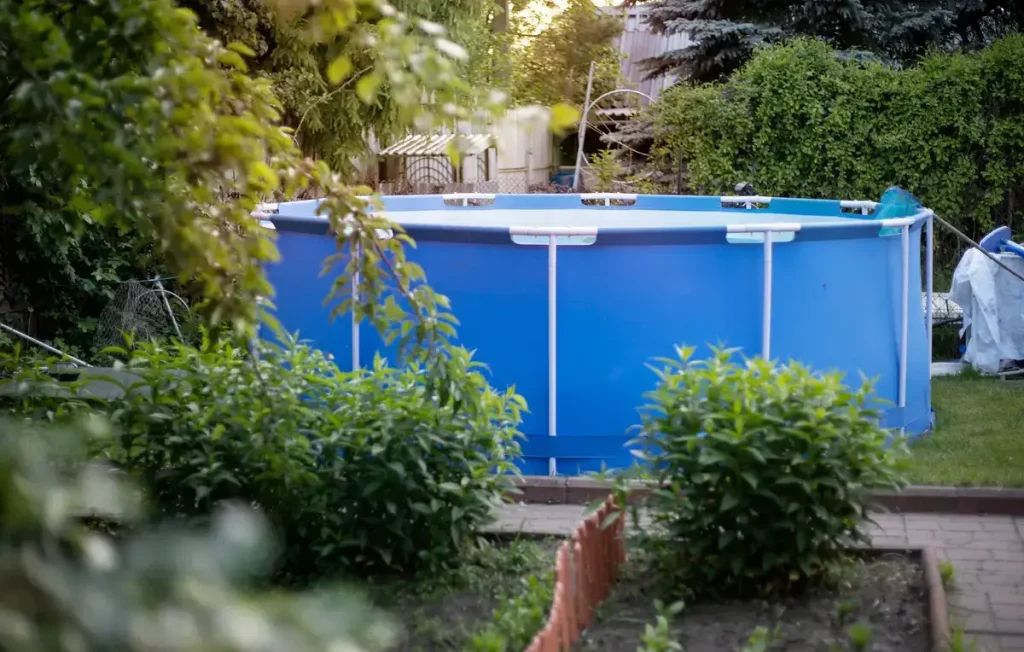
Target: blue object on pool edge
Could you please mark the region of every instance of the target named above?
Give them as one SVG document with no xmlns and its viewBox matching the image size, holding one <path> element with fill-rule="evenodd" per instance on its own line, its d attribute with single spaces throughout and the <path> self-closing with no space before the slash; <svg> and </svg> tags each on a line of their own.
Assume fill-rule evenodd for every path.
<svg viewBox="0 0 1024 652">
<path fill-rule="evenodd" d="M 638 422 L 637 410 L 657 378 L 643 365 L 658 356 L 672 356 L 674 344 L 696 345 L 700 357 L 708 355 L 708 342 L 741 347 L 749 356 L 760 353 L 764 256 L 763 235 L 737 232 L 737 225 L 776 222 L 800 223 L 800 230 L 773 237 L 772 358 L 800 360 L 818 370 L 841 369 L 851 384 L 859 384 L 860 374 L 878 379 L 877 393 L 896 405 L 900 348 L 901 238 L 880 237 L 877 221 L 845 213 L 840 201 L 774 198 L 763 208 L 746 208 L 718 197 L 638 195 L 633 205 L 583 205 L 580 194 L 497 195 L 489 206 L 449 206 L 440 195 L 383 197 L 386 216 L 403 225 L 418 244 L 407 256 L 423 267 L 433 288 L 448 296 L 460 321 L 459 340 L 492 369 L 491 384 L 500 389 L 514 384 L 530 405 L 521 428 L 525 435 L 523 473 L 546 474 L 551 456 L 560 475 L 630 466 L 634 458 L 624 446 L 634 435 L 626 430 Z M 320 276 L 322 259 L 336 251 L 324 218 L 316 217 L 317 201 L 281 203 L 271 219 L 278 232 L 281 261 L 268 267 L 278 318 L 284 327 L 333 355 L 343 370 L 351 363 L 352 323 L 346 316 L 332 321 L 322 302 L 334 278 Z M 922 217 L 910 229 L 907 406 L 886 411 L 883 424 L 920 435 L 930 424 L 929 367 L 921 292 L 920 259 Z M 557 436 L 548 435 L 548 238 L 530 239 L 509 234 L 512 226 L 594 227 L 595 238 L 557 238 Z M 373 328 L 363 327 L 358 342 L 362 364 L 367 365 L 376 351 L 394 359 L 394 346 L 385 346 Z"/>
<path fill-rule="evenodd" d="M 980 240 L 978 244 L 980 248 L 991 253 L 998 253 L 1002 242 L 1011 238 L 1011 229 L 1006 226 L 1002 226 L 995 229 Z"/>
<path fill-rule="evenodd" d="M 874 211 L 871 215 L 871 219 L 879 220 L 909 217 L 917 213 L 921 207 L 921 202 L 912 194 L 898 186 L 891 186 L 882 196 Z M 900 228 L 890 227 L 882 230 L 881 235 L 892 235 L 899 232 Z"/>
</svg>

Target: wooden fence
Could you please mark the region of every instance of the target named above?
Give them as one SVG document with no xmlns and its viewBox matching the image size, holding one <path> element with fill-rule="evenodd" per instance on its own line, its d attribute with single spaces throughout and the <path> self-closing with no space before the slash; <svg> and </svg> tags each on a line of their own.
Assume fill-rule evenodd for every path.
<svg viewBox="0 0 1024 652">
<path fill-rule="evenodd" d="M 626 515 L 622 514 L 606 528 L 600 527 L 610 515 L 620 510 L 610 495 L 602 506 L 580 525 L 570 540 L 563 542 L 557 553 L 553 600 L 547 622 L 528 647 L 527 652 L 567 652 L 592 620 L 595 609 L 608 595 L 626 556 L 623 534 Z"/>
</svg>

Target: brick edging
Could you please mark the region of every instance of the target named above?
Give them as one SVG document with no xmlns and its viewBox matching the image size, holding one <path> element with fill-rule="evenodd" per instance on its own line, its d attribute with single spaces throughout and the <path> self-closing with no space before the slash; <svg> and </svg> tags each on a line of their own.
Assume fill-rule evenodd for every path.
<svg viewBox="0 0 1024 652">
<path fill-rule="evenodd" d="M 945 591 L 938 565 L 938 558 L 933 548 L 926 546 L 921 549 L 921 561 L 923 568 L 929 611 L 929 621 L 933 652 L 948 652 L 951 641 L 951 631 L 948 616 L 948 608 Z"/>
<path fill-rule="evenodd" d="M 555 568 L 552 604 L 543 624 L 525 652 L 555 652 L 571 648 L 590 624 L 597 608 L 609 595 L 627 556 L 623 537 L 625 519 L 621 517 L 608 527 L 601 527 L 608 516 L 620 509 L 607 493 L 603 505 L 580 524 L 570 539 L 563 541 L 559 548 Z M 857 550 L 862 554 L 877 556 L 888 554 L 916 554 L 922 567 L 927 608 L 930 649 L 934 652 L 950 652 L 951 634 L 945 590 L 934 549 L 928 546 L 883 546 Z"/>
<path fill-rule="evenodd" d="M 901 492 L 872 492 L 875 503 L 882 508 L 898 512 L 1007 515 L 1024 517 L 1024 489 L 923 486 L 911 486 Z M 524 476 L 516 481 L 520 493 L 510 496 L 513 500 L 530 503 L 559 504 L 587 504 L 606 498 L 609 491 L 609 484 L 589 478 L 569 477 Z"/>
<path fill-rule="evenodd" d="M 622 515 L 613 522 L 606 521 L 609 516 L 622 510 L 607 492 L 604 504 L 580 523 L 571 537 L 560 545 L 556 559 L 552 602 L 546 619 L 525 652 L 558 652 L 570 650 L 595 617 L 595 610 L 608 596 L 627 557 L 623 534 L 625 520 Z"/>
</svg>

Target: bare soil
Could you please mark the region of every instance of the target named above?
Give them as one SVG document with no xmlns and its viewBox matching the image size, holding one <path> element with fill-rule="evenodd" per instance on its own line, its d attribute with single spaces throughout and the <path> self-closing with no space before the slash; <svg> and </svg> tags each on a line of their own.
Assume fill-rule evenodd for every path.
<svg viewBox="0 0 1024 652">
<path fill-rule="evenodd" d="M 671 623 L 672 636 L 688 652 L 738 652 L 743 650 L 754 630 L 759 627 L 778 632 L 767 649 L 797 652 L 826 652 L 856 650 L 850 638 L 850 627 L 858 622 L 870 626 L 871 642 L 865 649 L 875 652 L 929 652 L 925 583 L 919 560 L 908 556 L 890 554 L 883 557 L 857 559 L 836 589 L 812 591 L 800 597 L 769 602 L 760 600 L 697 603 L 686 607 Z M 653 603 L 656 597 L 669 605 L 674 597 L 652 593 L 658 579 L 647 569 L 628 564 L 625 572 L 577 648 L 581 650 L 621 651 L 636 652 L 646 625 L 656 623 L 656 614 Z"/>
</svg>

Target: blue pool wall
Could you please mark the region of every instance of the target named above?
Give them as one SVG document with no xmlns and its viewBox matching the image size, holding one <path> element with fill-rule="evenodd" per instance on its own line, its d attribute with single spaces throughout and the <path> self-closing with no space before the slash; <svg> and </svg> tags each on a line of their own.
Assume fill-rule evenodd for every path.
<svg viewBox="0 0 1024 652">
<path fill-rule="evenodd" d="M 530 405 L 520 430 L 525 434 L 523 473 L 546 474 L 552 456 L 559 474 L 571 475 L 631 465 L 633 458 L 625 446 L 655 376 L 644 364 L 659 356 L 672 356 L 675 344 L 698 346 L 697 357 L 708 355 L 708 345 L 721 343 L 757 356 L 761 345 L 763 266 L 762 242 L 728 242 L 725 226 L 629 229 L 630 210 L 714 211 L 855 218 L 832 200 L 773 199 L 767 209 L 723 208 L 719 197 L 639 196 L 632 206 L 591 206 L 587 209 L 621 212 L 623 227 L 600 230 L 594 245 L 557 247 L 557 436 L 548 436 L 547 247 L 512 243 L 507 226 L 454 227 L 413 225 L 405 227 L 418 244 L 407 255 L 423 267 L 433 288 L 449 297 L 460 324 L 459 339 L 492 369 L 491 384 L 500 389 L 514 384 Z M 897 408 L 902 263 L 900 234 L 879 236 L 880 225 L 864 220 L 852 227 L 805 223 L 789 242 L 773 242 L 772 359 L 801 361 L 817 370 L 843 370 L 849 385 L 860 385 L 860 374 L 877 379 L 876 393 L 893 405 L 885 411 L 884 425 L 916 436 L 930 428 L 930 363 L 921 293 L 922 217 L 910 229 L 907 406 Z M 267 271 L 275 290 L 276 315 L 285 329 L 333 355 L 343 370 L 351 366 L 352 321 L 347 315 L 333 320 L 324 302 L 333 278 L 321 275 L 322 261 L 336 250 L 323 218 L 316 217 L 317 201 L 282 204 L 273 219 L 282 260 Z M 499 195 L 489 206 L 445 206 L 441 196 L 385 197 L 383 206 L 390 219 L 401 222 L 401 211 L 439 210 L 482 212 L 498 209 L 580 209 L 579 195 Z M 360 357 L 364 365 L 378 352 L 394 361 L 395 349 L 384 345 L 375 330 L 364 324 L 360 330 Z"/>
</svg>

